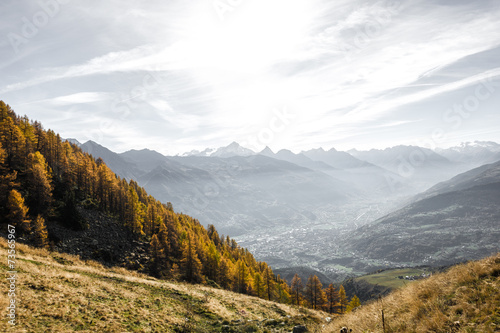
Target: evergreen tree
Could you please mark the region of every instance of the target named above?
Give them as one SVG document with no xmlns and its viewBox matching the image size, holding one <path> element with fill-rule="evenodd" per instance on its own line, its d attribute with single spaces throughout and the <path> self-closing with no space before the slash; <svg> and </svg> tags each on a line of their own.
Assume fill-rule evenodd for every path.
<svg viewBox="0 0 500 333">
<path fill-rule="evenodd" d="M 217 279 L 217 283 L 223 288 L 225 289 L 229 289 L 232 284 L 231 273 L 232 270 L 231 265 L 231 261 L 222 256 L 220 261 Z"/>
<path fill-rule="evenodd" d="M 347 307 L 346 312 L 350 312 L 361 305 L 360 300 L 356 295 L 354 295 L 351 300 L 349 304 Z"/>
<path fill-rule="evenodd" d="M 264 262 L 264 270 L 263 274 L 265 287 L 266 297 L 267 301 L 272 299 L 273 291 L 275 284 L 274 279 L 274 275 L 270 267 L 265 264 Z"/>
<path fill-rule="evenodd" d="M 338 293 L 335 289 L 333 285 L 334 284 L 330 284 L 326 290 L 327 304 L 327 310 L 331 315 L 335 312 L 338 305 L 339 299 Z"/>
<path fill-rule="evenodd" d="M 151 259 L 151 270 L 153 274 L 157 276 L 161 276 L 164 268 L 163 266 L 164 258 L 164 253 L 160 242 L 156 234 L 154 234 L 151 239 L 150 245 L 149 252 Z"/>
<path fill-rule="evenodd" d="M 239 259 L 236 264 L 236 270 L 235 283 L 236 291 L 240 293 L 247 293 L 248 285 L 248 268 L 246 264 L 243 260 Z"/>
<path fill-rule="evenodd" d="M 303 288 L 302 280 L 301 279 L 298 275 L 299 274 L 295 274 L 291 282 L 292 302 L 292 303 L 296 305 L 300 305 L 300 294 Z"/>
<path fill-rule="evenodd" d="M 48 233 L 46 227 L 44 218 L 39 215 L 38 215 L 34 221 L 33 224 L 33 228 L 34 244 L 39 247 L 45 248 L 48 247 Z"/>
<path fill-rule="evenodd" d="M 2 146 L 2 144 L 0 141 L 0 176 L 4 175 L 6 173 L 7 169 L 5 165 L 7 154 L 5 150 Z"/>
<path fill-rule="evenodd" d="M 210 242 L 206 251 L 205 255 L 206 259 L 204 267 L 205 275 L 211 280 L 216 282 L 217 278 L 221 256 L 213 242 Z"/>
<path fill-rule="evenodd" d="M 5 161 L 7 165 L 10 169 L 18 169 L 22 168 L 24 159 L 25 143 L 25 139 L 21 131 L 14 122 L 13 118 L 6 116 L 0 123 L 0 141 L 6 153 Z"/>
<path fill-rule="evenodd" d="M 208 227 L 207 232 L 209 237 L 213 242 L 216 245 L 214 246 L 219 246 L 220 242 L 220 238 L 217 231 L 214 226 L 215 225 L 209 224 Z"/>
<path fill-rule="evenodd" d="M 203 281 L 202 272 L 202 265 L 200 260 L 197 255 L 195 243 L 192 236 L 190 234 L 182 245 L 182 258 L 180 262 L 180 267 L 182 276 L 186 281 L 194 283 L 198 283 Z"/>
<path fill-rule="evenodd" d="M 255 293 L 257 297 L 261 298 L 264 294 L 264 286 L 262 278 L 259 272 L 256 272 L 254 275 L 253 284 L 253 288 Z"/>
<path fill-rule="evenodd" d="M 339 297 L 339 309 L 341 314 L 345 313 L 345 312 L 348 302 L 345 291 L 344 287 L 341 285 L 339 289 L 338 295 Z"/>
<path fill-rule="evenodd" d="M 322 288 L 322 285 L 319 279 L 316 275 L 311 275 L 308 279 L 305 289 L 305 295 L 312 309 L 320 309 L 325 303 L 325 295 Z"/>
<path fill-rule="evenodd" d="M 29 162 L 28 177 L 29 181 L 28 186 L 28 196 L 29 206 L 33 215 L 44 214 L 49 211 L 52 200 L 52 189 L 50 169 L 46 163 L 44 156 L 39 152 L 29 155 Z"/>
<path fill-rule="evenodd" d="M 17 190 L 14 189 L 10 191 L 8 199 L 7 209 L 8 209 L 7 221 L 11 224 L 20 227 L 25 233 L 31 230 L 30 221 L 27 217 L 28 209 L 24 203 L 24 199 L 21 195 Z"/>
<path fill-rule="evenodd" d="M 144 236 L 145 234 L 143 231 L 143 220 L 145 212 L 144 211 L 144 204 L 140 201 L 137 193 L 131 185 L 129 188 L 127 204 L 126 217 L 127 221 L 126 222 L 129 227 L 136 235 L 140 236 Z"/>
<path fill-rule="evenodd" d="M 0 174 L 0 223 L 6 223 L 6 220 L 9 213 L 9 208 L 8 210 L 9 202 L 9 197 L 13 189 L 19 187 L 19 183 L 16 183 L 17 173 L 15 170 L 13 173 L 8 173 Z M 24 199 L 23 202 L 24 204 Z"/>
<path fill-rule="evenodd" d="M 283 303 L 288 304 L 291 302 L 291 297 L 288 285 L 287 285 L 286 281 L 282 280 L 278 274 L 277 281 L 277 300 L 279 303 Z"/>
</svg>

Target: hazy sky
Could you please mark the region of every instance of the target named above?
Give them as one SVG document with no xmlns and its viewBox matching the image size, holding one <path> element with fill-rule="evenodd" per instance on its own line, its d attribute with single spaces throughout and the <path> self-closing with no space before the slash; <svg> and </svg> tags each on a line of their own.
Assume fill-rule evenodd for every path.
<svg viewBox="0 0 500 333">
<path fill-rule="evenodd" d="M 19 114 L 26 114 L 66 137 L 96 141 L 115 151 L 149 148 L 168 154 L 226 145 L 235 140 L 255 151 L 269 145 L 274 151 L 285 147 L 296 151 L 317 147 L 345 149 L 381 148 L 402 144 L 450 146 L 463 141 L 484 140 L 500 141 L 500 5 L 497 0 L 481 1 L 410 0 L 406 1 L 301 0 L 160 0 L 150 1 L 2 0 L 0 6 L 0 97 Z"/>
</svg>

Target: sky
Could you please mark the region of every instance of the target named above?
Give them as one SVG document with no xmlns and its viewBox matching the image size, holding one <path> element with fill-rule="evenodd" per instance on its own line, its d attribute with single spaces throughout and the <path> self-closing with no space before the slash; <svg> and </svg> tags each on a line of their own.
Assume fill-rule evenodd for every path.
<svg viewBox="0 0 500 333">
<path fill-rule="evenodd" d="M 297 152 L 320 147 L 340 150 L 382 148 L 403 144 L 424 146 L 429 148 L 453 146 L 465 141 L 500 141 L 500 6 L 497 0 L 472 1 L 418 0 L 399 1 L 325 0 L 152 0 L 148 1 L 4 0 L 0 2 L 0 97 L 20 115 L 25 114 L 67 138 L 75 138 L 81 142 L 93 140 L 116 152 L 147 148 L 169 155 L 207 148 L 225 146 L 234 141 L 257 152 L 268 145 L 274 152 L 284 148 Z"/>
</svg>

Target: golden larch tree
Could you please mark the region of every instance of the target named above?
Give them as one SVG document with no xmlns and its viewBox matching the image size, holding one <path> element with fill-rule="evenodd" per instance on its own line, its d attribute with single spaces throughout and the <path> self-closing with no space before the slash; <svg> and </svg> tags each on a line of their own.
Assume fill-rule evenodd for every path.
<svg viewBox="0 0 500 333">
<path fill-rule="evenodd" d="M 8 223 L 12 224 L 21 228 L 25 232 L 29 232 L 31 228 L 30 221 L 27 217 L 28 209 L 25 204 L 24 199 L 20 193 L 14 189 L 10 191 L 8 199 L 7 207 L 8 211 L 7 219 Z"/>
</svg>

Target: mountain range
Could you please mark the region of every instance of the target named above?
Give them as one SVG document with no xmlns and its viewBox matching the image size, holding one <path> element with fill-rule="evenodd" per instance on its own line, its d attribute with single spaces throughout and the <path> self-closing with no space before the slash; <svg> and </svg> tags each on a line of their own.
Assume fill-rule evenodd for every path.
<svg viewBox="0 0 500 333">
<path fill-rule="evenodd" d="M 465 143 L 458 147 L 432 150 L 414 146 L 398 146 L 381 150 L 343 152 L 335 150 L 314 149 L 297 153 L 287 150 L 281 150 L 275 153 L 267 147 L 258 154 L 234 142 L 226 147 L 196 151 L 176 156 L 165 156 L 153 150 L 133 150 L 118 154 L 90 141 L 80 145 L 83 150 L 103 159 L 112 170 L 126 179 L 134 179 L 158 199 L 171 202 L 177 210 L 196 216 L 203 225 L 214 224 L 221 232 L 235 237 L 241 245 L 249 248 L 260 260 L 264 260 L 277 269 L 304 266 L 336 279 L 392 265 L 433 264 L 445 264 L 471 256 L 476 257 L 495 251 L 494 238 L 498 238 L 496 221 L 494 177 L 485 178 L 483 172 L 494 174 L 490 166 L 476 167 L 499 159 L 500 145 L 492 142 Z M 483 179 L 482 187 L 468 186 L 477 181 L 477 176 Z M 438 246 L 443 237 L 451 237 L 446 245 Z M 442 188 L 456 189 L 442 194 Z M 457 236 L 458 230 L 468 236 Z M 481 220 L 474 226 L 469 222 Z"/>
<path fill-rule="evenodd" d="M 415 265 L 419 264 L 446 265 L 458 260 L 478 259 L 496 252 L 500 250 L 500 161 L 474 169 L 441 183 L 414 197 L 412 203 L 400 209 L 354 231 L 346 244 L 357 256 L 390 262 L 394 265 Z"/>
</svg>

